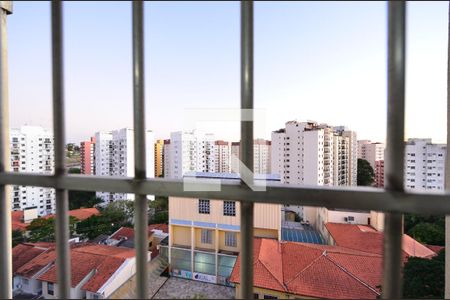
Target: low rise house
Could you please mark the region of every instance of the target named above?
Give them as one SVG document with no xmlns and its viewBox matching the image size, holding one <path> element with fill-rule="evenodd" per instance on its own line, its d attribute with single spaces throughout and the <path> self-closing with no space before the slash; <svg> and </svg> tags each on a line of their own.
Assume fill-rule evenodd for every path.
<svg viewBox="0 0 450 300">
<path fill-rule="evenodd" d="M 135 250 L 127 248 L 85 243 L 72 244 L 70 252 L 71 262 L 71 298 L 76 298 L 99 299 L 107 298 L 118 288 L 131 277 L 136 273 Z M 14 291 L 16 295 L 22 293 L 36 295 L 41 295 L 47 299 L 58 298 L 57 289 L 58 289 L 56 276 L 57 272 L 55 244 L 49 243 L 37 243 L 35 244 L 20 244 L 13 249 L 14 273 Z"/>
<path fill-rule="evenodd" d="M 326 238 L 329 244 L 356 250 L 364 251 L 381 255 L 383 252 L 383 233 L 370 226 L 365 225 L 351 224 L 327 223 L 325 225 L 327 232 Z M 426 258 L 430 258 L 436 255 L 435 252 L 424 245 L 418 242 L 407 234 L 403 234 L 402 251 L 403 257 L 405 260 L 410 256 Z"/>
<path fill-rule="evenodd" d="M 100 215 L 100 213 L 98 209 L 96 208 L 81 208 L 79 209 L 69 210 L 69 213 L 68 211 L 69 216 L 74 217 L 80 221 L 82 221 L 92 216 L 96 215 Z M 55 218 L 55 215 L 48 215 L 44 217 L 42 217 L 46 219 L 51 218 Z"/>
<path fill-rule="evenodd" d="M 127 227 L 121 227 L 115 232 L 110 236 L 102 241 L 100 243 L 112 246 L 119 246 L 123 247 L 134 248 L 134 229 Z M 148 248 L 154 258 L 159 252 L 158 246 L 160 245 L 161 241 L 168 237 L 168 224 L 152 224 L 148 226 Z"/>
</svg>

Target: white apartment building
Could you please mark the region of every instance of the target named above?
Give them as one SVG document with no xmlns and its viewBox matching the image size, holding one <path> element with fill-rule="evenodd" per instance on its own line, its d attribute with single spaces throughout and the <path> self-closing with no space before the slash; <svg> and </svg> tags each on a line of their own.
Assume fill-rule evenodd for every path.
<svg viewBox="0 0 450 300">
<path fill-rule="evenodd" d="M 163 177 L 169 177 L 170 171 L 170 169 L 172 165 L 172 160 L 171 162 L 172 157 L 170 151 L 170 143 L 171 143 L 170 139 L 166 139 L 164 140 L 163 153 Z"/>
<path fill-rule="evenodd" d="M 405 180 L 404 185 L 406 190 L 414 190 L 419 191 L 423 190 L 432 191 L 443 191 L 444 189 L 446 146 L 445 144 L 433 144 L 431 139 L 408 139 L 405 146 Z"/>
<path fill-rule="evenodd" d="M 384 187 L 384 182 L 383 178 L 384 176 L 384 168 L 380 168 L 380 164 L 384 164 L 384 158 L 385 144 L 377 142 L 372 142 L 369 140 L 359 140 L 358 143 L 358 158 L 363 159 L 368 161 L 371 166 L 374 170 L 375 176 L 375 180 L 374 185 L 377 187 Z"/>
<path fill-rule="evenodd" d="M 95 134 L 97 144 L 95 150 L 96 157 L 95 161 L 96 165 L 96 175 L 105 176 L 134 177 L 134 134 L 132 129 L 128 128 L 123 129 L 115 130 L 107 133 L 99 132 Z M 154 177 L 154 136 L 152 131 L 146 131 L 146 159 L 147 177 Z M 120 200 L 134 200 L 134 194 L 126 194 L 102 192 L 97 192 L 97 197 L 102 198 L 105 203 Z"/>
<path fill-rule="evenodd" d="M 180 131 L 171 133 L 170 144 L 167 144 L 168 152 L 166 152 L 169 163 L 165 169 L 165 177 L 170 178 L 182 178 L 185 173 L 192 172 L 215 172 L 215 144 L 214 135 L 197 132 L 195 129 L 191 131 Z"/>
<path fill-rule="evenodd" d="M 310 121 L 306 122 L 288 121 L 285 128 L 272 132 L 272 147 L 271 170 L 273 174 L 279 174 L 283 183 L 289 184 L 300 185 L 354 186 L 357 182 L 357 149 L 356 132 L 351 131 L 344 127 L 332 127 L 326 124 L 319 124 Z M 302 218 L 307 221 L 313 221 L 316 217 L 318 209 L 310 208 L 305 212 L 303 207 L 293 206 L 283 208 L 295 212 Z"/>
<path fill-rule="evenodd" d="M 226 141 L 218 140 L 219 141 L 215 141 L 215 172 L 220 173 L 230 173 L 231 171 L 231 143 Z"/>
<path fill-rule="evenodd" d="M 40 127 L 28 126 L 23 126 L 20 128 L 11 130 L 10 138 L 11 144 L 11 171 L 16 172 L 22 172 L 44 174 L 52 174 L 54 171 L 54 153 L 53 149 L 54 145 L 53 133 L 49 130 Z M 39 217 L 55 213 L 55 195 L 53 189 L 47 188 L 27 186 L 13 186 L 12 191 L 12 210 L 23 210 L 28 208 L 37 207 Z"/>
<path fill-rule="evenodd" d="M 253 170 L 254 174 L 271 174 L 271 141 L 266 140 L 262 139 L 254 139 L 254 168 Z M 240 142 L 231 142 L 231 155 L 236 157 L 240 159 Z M 231 159 L 231 172 L 239 173 L 239 164 Z"/>
</svg>

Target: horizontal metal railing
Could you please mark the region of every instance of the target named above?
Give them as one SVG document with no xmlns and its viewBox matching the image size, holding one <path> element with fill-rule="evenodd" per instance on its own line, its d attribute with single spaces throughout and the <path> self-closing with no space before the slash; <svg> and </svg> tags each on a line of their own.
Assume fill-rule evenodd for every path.
<svg viewBox="0 0 450 300">
<path fill-rule="evenodd" d="M 70 174 L 57 178 L 50 175 L 44 175 L 20 173 L 0 173 L 0 184 L 11 184 L 61 188 L 71 190 L 94 191 L 102 191 L 116 193 L 135 193 L 153 195 L 185 197 L 226 200 L 237 200 L 253 202 L 287 204 L 294 205 L 317 206 L 344 209 L 371 210 L 389 212 L 434 214 L 443 214 L 450 213 L 450 193 L 416 193 L 392 191 L 387 191 L 379 188 L 365 187 L 341 187 L 284 185 L 280 183 L 267 183 L 265 192 L 257 192 L 250 190 L 238 180 L 223 180 L 221 191 L 184 191 L 184 185 L 183 180 L 158 178 L 150 178 L 139 180 L 123 177 L 90 176 Z M 202 189 L 209 186 L 214 190 L 218 185 L 207 180 L 197 179 L 202 185 Z"/>
</svg>

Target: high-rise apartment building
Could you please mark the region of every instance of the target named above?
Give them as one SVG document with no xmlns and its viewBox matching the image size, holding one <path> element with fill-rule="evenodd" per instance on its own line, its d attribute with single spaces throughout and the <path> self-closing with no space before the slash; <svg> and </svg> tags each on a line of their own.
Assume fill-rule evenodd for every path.
<svg viewBox="0 0 450 300">
<path fill-rule="evenodd" d="M 215 141 L 215 170 L 213 171 L 220 173 L 230 173 L 231 171 L 231 143 L 226 141 L 218 140 L 219 141 Z"/>
<path fill-rule="evenodd" d="M 54 153 L 53 149 L 54 145 L 53 133 L 49 130 L 39 127 L 27 126 L 23 126 L 19 129 L 12 129 L 10 137 L 11 145 L 11 171 L 16 172 L 22 172 L 44 174 L 48 175 L 54 173 Z M 37 208 L 39 217 L 55 213 L 55 194 L 53 189 L 40 187 L 24 186 L 13 186 L 12 191 L 12 210 L 23 210 L 29 208 Z"/>
<path fill-rule="evenodd" d="M 80 143 L 80 148 L 81 168 L 81 174 L 94 175 L 95 173 L 95 137 L 91 137 L 89 141 L 84 141 Z"/>
<path fill-rule="evenodd" d="M 155 142 L 154 147 L 154 152 L 155 158 L 154 156 L 155 166 L 154 168 L 155 172 L 155 177 L 162 177 L 164 172 L 164 141 L 163 139 L 159 139 Z"/>
<path fill-rule="evenodd" d="M 192 172 L 215 172 L 215 144 L 214 135 L 201 133 L 194 130 L 192 131 L 180 131 L 171 133 L 170 144 L 167 144 L 168 152 L 168 160 L 170 161 L 170 165 L 165 169 L 169 172 L 165 173 L 165 177 L 172 178 L 182 178 L 185 173 Z"/>
<path fill-rule="evenodd" d="M 95 136 L 97 144 L 95 154 L 96 160 L 96 175 L 107 176 L 134 177 L 134 134 L 132 129 L 126 128 L 122 129 L 116 130 L 107 133 L 97 132 Z M 154 177 L 154 137 L 152 131 L 146 131 L 146 159 L 147 177 Z M 102 192 L 97 192 L 97 196 L 101 198 L 106 203 L 118 200 L 134 200 L 134 194 L 125 194 Z"/>
<path fill-rule="evenodd" d="M 283 183 L 289 184 L 300 185 L 354 186 L 357 182 L 357 149 L 356 132 L 351 131 L 344 127 L 333 127 L 326 124 L 319 124 L 310 121 L 306 122 L 288 121 L 285 128 L 272 132 L 272 148 L 271 171 L 274 174 L 279 174 Z M 316 215 L 317 211 L 311 208 L 311 212 L 304 212 L 303 207 L 296 207 L 290 206 L 289 209 L 299 214 L 300 217 L 307 220 L 316 218 L 311 215 Z"/>
<path fill-rule="evenodd" d="M 446 150 L 446 144 L 433 144 L 431 139 L 408 139 L 405 146 L 405 168 L 404 185 L 407 190 L 420 190 L 443 191 L 444 187 Z"/>
<path fill-rule="evenodd" d="M 271 141 L 266 140 L 262 139 L 254 139 L 254 165 L 253 174 L 271 174 Z M 240 142 L 233 142 L 231 145 L 231 155 L 236 157 L 240 159 Z M 239 174 L 239 164 L 232 160 L 231 161 L 231 171 Z"/>
<path fill-rule="evenodd" d="M 170 139 L 166 139 L 164 140 L 163 151 L 163 176 L 165 177 L 169 177 L 170 171 L 170 169 L 172 165 L 171 159 L 172 159 L 170 151 Z"/>
<path fill-rule="evenodd" d="M 384 187 L 384 155 L 385 147 L 384 143 L 372 142 L 369 140 L 359 140 L 358 143 L 358 158 L 362 159 L 367 160 L 373 169 L 374 169 L 375 177 L 374 185 L 377 187 Z"/>
</svg>

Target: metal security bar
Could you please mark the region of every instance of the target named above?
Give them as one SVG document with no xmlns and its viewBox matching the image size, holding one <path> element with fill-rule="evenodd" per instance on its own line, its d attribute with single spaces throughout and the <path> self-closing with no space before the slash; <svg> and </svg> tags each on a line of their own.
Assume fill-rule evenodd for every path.
<svg viewBox="0 0 450 300">
<path fill-rule="evenodd" d="M 241 4 L 241 98 L 241 133 L 240 156 L 244 166 L 253 173 L 254 150 L 253 143 L 253 51 L 253 1 L 243 1 Z M 241 235 L 241 246 L 242 244 L 240 275 L 241 281 L 241 293 L 240 297 L 244 299 L 253 299 L 253 235 L 254 203 L 241 201 L 241 209 L 240 222 L 242 230 Z M 239 174 L 244 174 L 245 170 L 241 169 Z M 250 178 L 251 185 L 254 180 Z M 241 185 L 246 186 L 242 180 Z"/>
<path fill-rule="evenodd" d="M 137 182 L 146 178 L 146 141 L 145 126 L 144 71 L 144 65 L 143 10 L 144 3 L 140 1 L 132 1 L 132 20 L 133 67 L 133 71 L 134 133 L 134 158 L 135 180 Z M 137 298 L 144 299 L 148 297 L 148 276 L 147 272 L 148 244 L 147 232 L 148 216 L 148 203 L 146 194 L 135 193 L 135 229 L 136 251 L 137 277 Z"/>
<path fill-rule="evenodd" d="M 55 166 L 54 177 L 57 179 L 62 177 L 66 174 L 65 167 L 65 114 L 64 107 L 65 103 L 64 99 L 63 38 L 62 1 L 52 1 L 51 6 L 52 56 L 52 72 L 53 94 L 53 122 L 54 142 Z M 56 226 L 55 231 L 56 235 L 57 265 L 58 291 L 58 297 L 65 299 L 70 298 L 71 276 L 70 267 L 69 236 L 68 194 L 67 189 L 59 188 L 55 188 L 56 200 Z"/>
<path fill-rule="evenodd" d="M 6 49 L 6 14 L 12 11 L 8 2 L 0 1 L 0 72 L 0 248 L 0 298 L 12 298 L 12 288 L 10 202 L 7 185 L 24 185 L 56 188 L 57 199 L 58 298 L 70 297 L 70 268 L 68 246 L 67 190 L 99 191 L 135 194 L 136 220 L 135 226 L 137 259 L 137 298 L 147 298 L 148 284 L 146 269 L 147 248 L 144 244 L 147 233 L 146 195 L 177 196 L 191 198 L 208 198 L 241 201 L 242 208 L 241 215 L 242 240 L 241 297 L 252 298 L 253 280 L 253 241 L 253 202 L 273 203 L 347 209 L 386 211 L 383 298 L 401 298 L 400 256 L 402 225 L 402 213 L 450 214 L 450 198 L 448 192 L 440 194 L 406 193 L 403 189 L 405 51 L 405 2 L 388 2 L 388 117 L 386 175 L 386 189 L 364 188 L 345 188 L 268 184 L 265 192 L 256 192 L 240 181 L 223 181 L 221 191 L 183 191 L 183 180 L 155 179 L 146 178 L 145 154 L 143 24 L 143 2 L 132 2 L 133 28 L 133 69 L 135 174 L 134 178 L 69 175 L 65 173 L 62 158 L 64 154 L 64 117 L 62 36 L 62 2 L 55 0 L 52 4 L 53 95 L 54 132 L 55 136 L 55 176 L 9 172 L 9 136 Z M 241 1 L 241 110 L 253 110 L 253 1 Z M 253 166 L 253 120 L 248 120 L 248 111 L 245 118 L 241 115 L 241 156 L 246 167 L 251 170 Z M 205 187 L 211 183 L 205 182 Z"/>
</svg>

